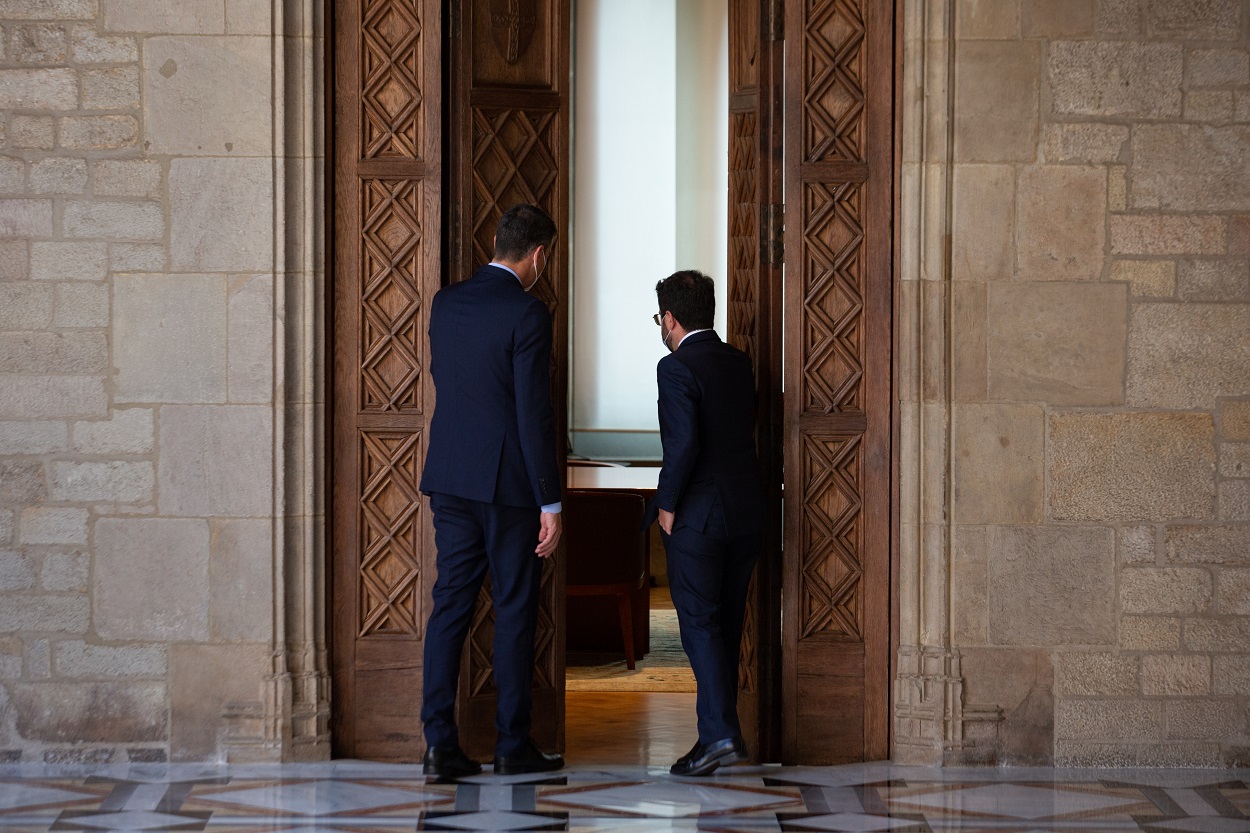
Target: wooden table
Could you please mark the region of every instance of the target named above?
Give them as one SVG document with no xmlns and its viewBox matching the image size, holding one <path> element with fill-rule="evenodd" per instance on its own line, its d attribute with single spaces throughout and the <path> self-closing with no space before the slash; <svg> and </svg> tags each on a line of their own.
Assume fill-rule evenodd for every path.
<svg viewBox="0 0 1250 833">
<path fill-rule="evenodd" d="M 649 498 L 656 490 L 660 468 L 656 466 L 621 467 L 611 466 L 579 466 L 571 465 L 566 468 L 566 488 L 573 490 L 605 490 L 638 492 Z"/>
<path fill-rule="evenodd" d="M 620 631 L 614 604 L 604 604 L 604 599 L 593 597 L 567 597 L 566 606 L 568 627 L 566 632 L 569 648 L 573 650 L 614 652 L 620 650 Z M 614 491 L 635 492 L 649 499 L 656 491 L 660 468 L 656 466 L 585 466 L 569 465 L 566 470 L 566 489 L 570 491 Z M 638 657 L 642 658 L 649 650 L 649 605 L 650 587 L 645 587 L 635 595 L 633 602 L 635 650 Z"/>
</svg>

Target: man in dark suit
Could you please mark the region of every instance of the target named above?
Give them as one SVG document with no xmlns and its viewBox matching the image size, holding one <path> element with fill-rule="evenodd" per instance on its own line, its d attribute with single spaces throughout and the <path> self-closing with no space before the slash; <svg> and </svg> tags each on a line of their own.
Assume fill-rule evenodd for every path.
<svg viewBox="0 0 1250 833">
<path fill-rule="evenodd" d="M 747 759 L 736 708 L 738 660 L 747 590 L 763 537 L 764 507 L 755 446 L 755 386 L 749 356 L 723 342 L 712 329 L 715 307 L 713 279 L 697 271 L 681 271 L 656 284 L 660 312 L 656 317 L 664 343 L 673 352 L 658 362 L 658 406 L 664 461 L 650 515 L 658 517 L 667 553 L 668 574 L 682 642 L 697 680 L 698 743 L 670 768 L 677 775 L 708 775 L 720 766 Z"/>
<path fill-rule="evenodd" d="M 545 267 L 557 231 L 551 218 L 538 207 L 521 204 L 509 209 L 497 224 L 494 259 L 466 281 L 443 287 L 432 301 L 429 329 L 432 372 L 437 394 L 421 488 L 433 507 L 438 572 L 425 639 L 422 718 L 427 748 L 423 771 L 445 779 L 480 773 L 482 766 L 468 758 L 459 745 L 455 709 L 461 653 L 483 578 L 490 567 L 495 615 L 493 666 L 497 692 L 497 739 L 494 762 L 495 773 L 510 774 L 556 770 L 565 764 L 560 756 L 541 753 L 530 737 L 532 669 L 542 560 L 554 554 L 561 532 L 561 487 L 549 377 L 553 323 L 544 302 L 528 294 Z"/>
</svg>

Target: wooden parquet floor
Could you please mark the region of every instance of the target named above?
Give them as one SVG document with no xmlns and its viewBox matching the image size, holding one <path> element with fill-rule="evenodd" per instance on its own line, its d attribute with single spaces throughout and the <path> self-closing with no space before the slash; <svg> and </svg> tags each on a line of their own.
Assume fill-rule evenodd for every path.
<svg viewBox="0 0 1250 833">
<path fill-rule="evenodd" d="M 697 738 L 695 711 L 695 694 L 660 692 L 573 692 L 566 693 L 566 760 L 571 765 L 583 764 L 668 766 L 688 751 Z"/>
</svg>

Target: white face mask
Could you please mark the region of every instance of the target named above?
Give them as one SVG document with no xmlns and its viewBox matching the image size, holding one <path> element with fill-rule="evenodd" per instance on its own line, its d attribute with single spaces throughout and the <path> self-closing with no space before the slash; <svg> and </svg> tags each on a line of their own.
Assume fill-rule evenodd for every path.
<svg viewBox="0 0 1250 833">
<path fill-rule="evenodd" d="M 662 342 L 669 351 L 670 352 L 674 352 L 675 348 L 669 344 L 669 340 L 672 334 L 671 331 L 666 330 L 661 322 L 661 330 Z"/>
</svg>

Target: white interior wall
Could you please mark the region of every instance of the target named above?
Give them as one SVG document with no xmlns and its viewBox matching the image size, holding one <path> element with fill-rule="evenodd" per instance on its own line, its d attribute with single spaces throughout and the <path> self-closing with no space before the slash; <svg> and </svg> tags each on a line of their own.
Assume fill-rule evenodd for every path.
<svg viewBox="0 0 1250 833">
<path fill-rule="evenodd" d="M 698 269 L 712 275 L 717 287 L 716 325 L 723 338 L 727 312 L 728 174 L 728 7 L 727 0 L 678 0 L 676 26 L 677 57 L 676 62 L 676 131 L 677 217 L 676 269 Z"/>
<path fill-rule="evenodd" d="M 666 353 L 651 317 L 655 310 L 654 284 L 679 268 L 699 268 L 717 280 L 717 325 L 723 335 L 727 205 L 727 13 L 725 0 L 576 0 L 575 65 L 571 398 L 573 431 L 657 431 L 655 363 Z"/>
</svg>

